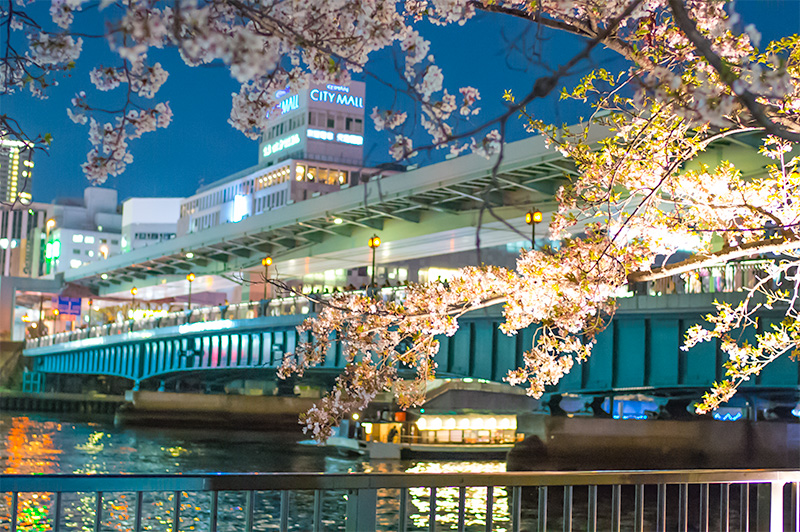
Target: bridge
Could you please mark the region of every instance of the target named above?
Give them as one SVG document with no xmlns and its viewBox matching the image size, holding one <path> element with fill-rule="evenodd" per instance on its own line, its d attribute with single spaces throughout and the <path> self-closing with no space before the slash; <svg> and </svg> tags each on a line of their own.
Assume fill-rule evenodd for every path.
<svg viewBox="0 0 800 532">
<path fill-rule="evenodd" d="M 72 334 L 86 337 L 70 339 L 69 334 L 44 340 L 53 344 L 35 346 L 42 340 L 30 340 L 24 353 L 32 362 L 31 370 L 48 375 L 101 375 L 129 379 L 135 390 L 146 384 L 149 388 L 190 376 L 206 381 L 230 381 L 244 378 L 273 380 L 285 353 L 292 352 L 302 339 L 295 328 L 308 314 L 295 314 L 245 318 L 254 313 L 253 305 L 241 305 L 231 308 L 194 310 L 194 320 L 205 315 L 211 321 L 193 321 L 190 313 L 177 313 L 128 331 L 100 327 Z M 711 310 L 715 294 L 674 294 L 658 296 L 637 296 L 621 300 L 621 306 L 610 326 L 600 335 L 590 360 L 578 365 L 548 393 L 605 396 L 636 393 L 666 397 L 699 397 L 712 382 L 723 378 L 725 355 L 716 343 L 702 344 L 685 353 L 680 348 L 685 331 Z M 435 359 L 438 377 L 502 381 L 509 370 L 522 365 L 522 353 L 532 345 L 534 328 L 525 329 L 515 336 L 505 336 L 499 329 L 502 318 L 497 307 L 463 316 L 458 332 L 453 337 L 440 337 L 441 347 Z M 768 366 L 762 373 L 742 387 L 742 392 L 781 402 L 795 403 L 800 389 L 800 364 L 785 356 Z M 335 343 L 324 364 L 308 371 L 302 383 L 326 388 L 345 363 L 339 343 Z M 781 314 L 762 313 L 760 328 L 767 327 L 771 319 L 780 320 Z M 290 307 L 284 302 L 273 302 L 271 308 L 303 308 L 303 301 L 294 300 Z M 305 300 L 306 309 L 314 306 Z"/>
<path fill-rule="evenodd" d="M 79 285 L 95 297 L 126 305 L 135 284 L 140 301 L 186 298 L 188 271 L 197 276 L 194 285 L 213 289 L 234 286 L 236 274 L 261 276 L 264 254 L 273 256 L 272 274 L 288 280 L 341 268 L 362 267 L 376 258 L 379 264 L 439 264 L 446 254 L 475 250 L 476 228 L 480 223 L 482 248 L 489 250 L 519 242 L 522 234 L 531 234 L 523 216 L 534 204 L 548 215 L 554 191 L 576 169 L 537 137 L 509 144 L 495 175 L 493 162 L 472 154 L 396 175 L 377 177 L 345 189 L 227 224 L 136 250 L 68 271 L 61 280 L 67 286 Z M 304 298 L 277 298 L 259 301 L 246 280 L 233 304 L 176 312 L 140 320 L 118 319 L 116 323 L 29 340 L 24 354 L 39 375 L 102 375 L 129 380 L 134 388 L 162 386 L 190 376 L 207 382 L 254 376 L 273 381 L 280 360 L 300 342 L 295 327 L 314 308 Z M 549 393 L 591 395 L 637 394 L 696 397 L 714 381 L 721 379 L 725 357 L 716 344 L 703 344 L 686 353 L 679 349 L 685 330 L 712 309 L 713 292 L 741 290 L 756 267 L 743 264 L 706 269 L 677 290 L 650 283 L 650 295 L 626 298 L 612 325 L 599 338 L 591 360 L 576 367 Z M 508 338 L 499 331 L 499 309 L 464 317 L 460 331 L 451 338 L 444 338 L 436 360 L 440 376 L 501 381 L 509 369 L 520 366 L 523 352 L 531 345 L 533 329 Z M 745 391 L 796 403 L 800 382 L 798 364 L 786 358 L 774 363 L 744 387 Z M 722 160 L 734 160 L 745 174 L 759 174 L 766 162 L 741 139 L 725 139 L 692 163 L 713 165 Z M 338 344 L 324 365 L 306 376 L 316 386 L 326 386 L 344 364 Z M 486 218 L 483 208 L 488 200 L 503 222 Z M 366 242 L 378 230 L 384 245 L 370 250 Z M 3 294 L 14 296 L 4 280 Z M 605 132 L 593 131 L 597 141 Z"/>
</svg>

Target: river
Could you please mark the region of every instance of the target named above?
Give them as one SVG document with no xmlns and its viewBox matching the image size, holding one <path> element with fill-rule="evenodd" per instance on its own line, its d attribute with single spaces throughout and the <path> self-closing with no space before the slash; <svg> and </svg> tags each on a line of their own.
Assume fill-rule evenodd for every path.
<svg viewBox="0 0 800 532">
<path fill-rule="evenodd" d="M 88 474 L 123 473 L 282 472 L 505 472 L 505 462 L 401 461 L 378 462 L 328 456 L 315 448 L 297 444 L 300 434 L 245 431 L 116 427 L 106 418 L 90 421 L 54 414 L 0 413 L 0 471 L 7 474 L 62 473 Z M 49 493 L 20 496 L 19 531 L 48 530 L 53 511 Z M 64 497 L 63 530 L 91 530 L 95 503 L 93 494 L 77 494 Z M 130 530 L 132 521 L 130 494 L 109 494 L 105 500 L 101 531 Z M 161 493 L 146 499 L 145 531 L 169 530 L 172 493 Z M 220 495 L 220 531 L 242 530 L 243 492 L 227 492 Z M 278 493 L 257 492 L 254 530 L 277 530 Z M 344 530 L 345 492 L 326 492 L 324 501 L 325 531 Z M 459 492 L 454 488 L 437 490 L 438 530 L 455 526 Z M 428 489 L 410 489 L 409 530 L 428 530 Z M 313 504 L 313 494 L 299 492 L 293 495 L 290 522 L 290 530 L 307 531 Z M 378 530 L 396 530 L 398 496 L 391 490 L 379 490 Z M 195 503 L 181 503 L 181 530 L 208 530 L 203 501 L 204 494 L 199 494 Z M 484 530 L 486 489 L 475 488 L 468 493 L 467 530 Z M 504 489 L 499 488 L 495 490 L 494 512 L 495 530 L 501 532 L 508 528 L 508 500 Z M 11 496 L 4 494 L 0 501 L 0 530 L 8 530 Z"/>
</svg>

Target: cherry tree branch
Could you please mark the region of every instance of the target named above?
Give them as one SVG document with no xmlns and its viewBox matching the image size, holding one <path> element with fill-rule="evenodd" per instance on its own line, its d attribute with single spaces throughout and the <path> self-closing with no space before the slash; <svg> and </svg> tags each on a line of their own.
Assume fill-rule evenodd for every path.
<svg viewBox="0 0 800 532">
<path fill-rule="evenodd" d="M 757 101 L 757 96 L 745 89 L 738 89 L 734 86 L 734 82 L 738 80 L 738 76 L 727 67 L 719 56 L 713 51 L 711 42 L 699 32 L 696 25 L 688 15 L 682 0 L 669 0 L 669 4 L 672 9 L 675 22 L 700 53 L 718 73 L 722 81 L 727 85 L 740 101 L 750 112 L 755 121 L 760 125 L 770 134 L 794 142 L 800 142 L 800 133 L 796 133 L 778 125 L 768 116 L 765 106 Z"/>
<path fill-rule="evenodd" d="M 628 276 L 628 282 L 646 282 L 688 272 L 700 268 L 713 266 L 728 261 L 760 254 L 772 253 L 779 254 L 794 251 L 800 248 L 800 238 L 796 237 L 768 239 L 745 243 L 738 247 L 725 249 L 710 254 L 696 255 L 678 263 L 644 271 L 634 272 Z"/>
</svg>

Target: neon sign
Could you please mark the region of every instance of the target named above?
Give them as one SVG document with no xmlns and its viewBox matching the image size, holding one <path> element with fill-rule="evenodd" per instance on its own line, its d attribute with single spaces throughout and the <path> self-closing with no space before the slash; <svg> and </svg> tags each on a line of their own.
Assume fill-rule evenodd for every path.
<svg viewBox="0 0 800 532">
<path fill-rule="evenodd" d="M 279 140 L 271 144 L 265 145 L 262 150 L 263 157 L 268 157 L 273 154 L 300 143 L 300 139 L 299 134 L 294 134 L 289 137 Z"/>
<path fill-rule="evenodd" d="M 312 101 L 318 102 L 329 103 L 358 108 L 364 108 L 363 97 L 358 97 L 351 95 L 331 92 L 326 90 L 312 89 L 309 94 Z"/>
<path fill-rule="evenodd" d="M 355 145 L 363 145 L 363 136 L 353 134 L 337 133 L 336 136 L 336 141 L 343 143 Z"/>
<path fill-rule="evenodd" d="M 234 198 L 232 219 L 231 221 L 235 223 L 239 222 L 246 217 L 249 213 L 249 207 L 247 197 L 238 193 Z"/>
<path fill-rule="evenodd" d="M 349 93 L 350 91 L 349 87 L 333 84 L 327 84 L 326 87 L 329 90 L 333 90 L 342 92 Z"/>
<path fill-rule="evenodd" d="M 285 114 L 291 111 L 299 109 L 300 105 L 299 100 L 299 95 L 294 95 L 280 101 L 278 104 L 282 110 L 282 114 Z"/>
<path fill-rule="evenodd" d="M 322 140 L 332 141 L 334 138 L 333 132 L 321 130 L 313 129 L 308 129 L 307 132 L 308 137 L 311 138 Z"/>
</svg>

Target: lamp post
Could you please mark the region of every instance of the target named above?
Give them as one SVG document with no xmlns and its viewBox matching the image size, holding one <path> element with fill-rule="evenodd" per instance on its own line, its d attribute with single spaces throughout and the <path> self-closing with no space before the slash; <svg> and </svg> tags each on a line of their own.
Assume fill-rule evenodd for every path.
<svg viewBox="0 0 800 532">
<path fill-rule="evenodd" d="M 131 288 L 130 292 L 132 296 L 131 313 L 131 319 L 133 319 L 133 311 L 135 310 L 135 306 L 136 302 L 135 297 L 138 292 L 137 288 L 135 286 Z"/>
<path fill-rule="evenodd" d="M 368 245 L 372 250 L 372 265 L 371 276 L 370 289 L 374 291 L 375 280 L 376 266 L 376 250 L 381 244 L 381 240 L 377 235 L 373 235 L 368 241 Z"/>
<path fill-rule="evenodd" d="M 532 250 L 536 250 L 535 238 L 536 224 L 541 222 L 543 218 L 542 212 L 538 210 L 531 210 L 525 214 L 525 223 L 531 225 L 531 234 Z"/>
<path fill-rule="evenodd" d="M 57 330 L 57 322 L 60 312 L 57 308 L 53 310 L 53 334 L 56 334 Z"/>
<path fill-rule="evenodd" d="M 269 266 L 273 263 L 272 257 L 268 256 L 262 259 L 261 263 L 264 267 L 264 292 L 263 299 L 266 300 L 267 298 L 267 288 L 269 276 Z"/>
<path fill-rule="evenodd" d="M 88 315 L 87 330 L 90 330 L 91 328 L 92 309 L 93 301 L 94 300 L 90 299 L 88 301 Z"/>
<path fill-rule="evenodd" d="M 192 304 L 191 306 L 192 290 L 192 284 L 195 279 L 195 274 L 190 272 L 186 277 L 187 281 L 189 282 L 188 303 L 188 310 L 190 310 L 191 312 Z"/>
</svg>

